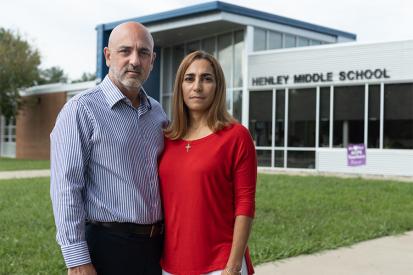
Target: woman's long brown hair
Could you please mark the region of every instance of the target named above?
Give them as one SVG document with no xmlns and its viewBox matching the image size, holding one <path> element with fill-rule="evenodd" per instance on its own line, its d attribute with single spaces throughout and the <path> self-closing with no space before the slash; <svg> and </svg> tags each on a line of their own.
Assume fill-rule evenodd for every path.
<svg viewBox="0 0 413 275">
<path fill-rule="evenodd" d="M 213 101 L 207 113 L 207 125 L 214 133 L 233 123 L 236 121 L 228 112 L 226 108 L 226 87 L 224 73 L 218 61 L 211 55 L 203 51 L 195 51 L 186 56 L 182 61 L 178 69 L 174 85 L 172 107 L 172 120 L 168 127 L 165 130 L 165 136 L 173 140 L 184 138 L 189 127 L 189 111 L 183 100 L 182 84 L 183 82 L 185 73 L 190 65 L 196 60 L 202 59 L 208 61 L 211 65 L 214 73 L 216 84 L 216 89 Z"/>
</svg>

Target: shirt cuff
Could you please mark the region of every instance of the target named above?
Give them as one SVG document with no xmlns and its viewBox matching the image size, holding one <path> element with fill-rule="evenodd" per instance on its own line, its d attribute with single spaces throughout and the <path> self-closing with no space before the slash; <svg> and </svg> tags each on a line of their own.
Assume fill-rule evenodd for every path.
<svg viewBox="0 0 413 275">
<path fill-rule="evenodd" d="M 68 268 L 74 267 L 86 264 L 91 263 L 91 260 L 87 244 L 86 242 L 81 242 L 79 243 L 71 244 L 69 245 L 61 246 L 63 257 L 67 267 Z"/>
</svg>

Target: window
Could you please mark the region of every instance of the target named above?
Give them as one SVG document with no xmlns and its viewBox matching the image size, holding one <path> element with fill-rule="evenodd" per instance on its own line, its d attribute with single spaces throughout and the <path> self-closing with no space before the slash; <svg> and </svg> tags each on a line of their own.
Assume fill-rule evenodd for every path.
<svg viewBox="0 0 413 275">
<path fill-rule="evenodd" d="M 271 151 L 267 150 L 258 150 L 256 151 L 257 155 L 257 159 L 258 165 L 260 167 L 271 167 Z"/>
<path fill-rule="evenodd" d="M 210 38 L 209 38 L 202 40 L 201 45 L 201 49 L 206 52 L 207 52 L 216 57 L 216 46 L 215 48 L 216 37 L 212 37 Z"/>
<path fill-rule="evenodd" d="M 200 50 L 200 41 L 193 41 L 195 42 L 188 43 L 187 46 L 186 50 L 186 54 L 188 54 L 195 51 Z"/>
<path fill-rule="evenodd" d="M 285 34 L 285 38 L 284 40 L 285 44 L 284 47 L 287 48 L 295 47 L 296 45 L 296 37 L 292 35 L 288 34 Z"/>
<path fill-rule="evenodd" d="M 2 142 L 9 142 L 13 143 L 16 142 L 16 125 L 15 118 L 11 118 L 7 119 L 3 118 L 4 119 L 3 129 L 1 129 L 0 130 L 2 130 Z"/>
<path fill-rule="evenodd" d="M 254 28 L 254 51 L 259 51 L 266 50 L 266 43 L 267 45 L 266 36 L 266 30 L 259 28 Z"/>
<path fill-rule="evenodd" d="M 395 149 L 413 149 L 413 83 L 408 83 L 406 84 L 390 84 L 384 86 L 384 127 L 383 132 L 384 137 L 383 144 L 384 148 Z"/>
<path fill-rule="evenodd" d="M 254 51 L 261 51 L 275 49 L 287 48 L 308 46 L 313 45 L 319 45 L 326 42 L 324 42 L 317 40 L 307 38 L 285 33 L 254 27 L 253 48 Z"/>
<path fill-rule="evenodd" d="M 307 89 L 293 89 L 289 90 L 288 125 L 288 147 L 315 147 L 315 137 L 316 115 L 316 88 L 309 88 Z"/>
<path fill-rule="evenodd" d="M 319 147 L 329 147 L 329 142 L 330 120 L 330 87 L 322 87 L 320 88 L 319 115 Z"/>
<path fill-rule="evenodd" d="M 242 31 L 237 31 L 239 32 L 235 32 L 234 39 L 234 76 L 233 87 L 242 87 L 243 85 L 243 79 L 242 74 L 244 49 L 244 32 Z"/>
<path fill-rule="evenodd" d="M 287 167 L 290 168 L 297 168 L 314 169 L 315 167 L 315 151 L 288 151 L 287 154 Z"/>
<path fill-rule="evenodd" d="M 298 47 L 307 46 L 311 45 L 310 44 L 310 40 L 306 38 L 300 37 L 298 37 Z"/>
<path fill-rule="evenodd" d="M 162 104 L 165 111 L 169 117 L 171 112 L 170 108 L 176 72 L 181 62 L 185 55 L 196 50 L 201 49 L 215 56 L 219 61 L 224 72 L 227 89 L 227 109 L 233 114 L 235 118 L 241 121 L 242 109 L 243 70 L 244 54 L 244 30 L 231 32 L 217 36 L 209 37 L 199 40 L 192 41 L 188 43 L 163 48 L 162 55 Z"/>
<path fill-rule="evenodd" d="M 232 60 L 233 54 L 232 39 L 232 35 L 230 34 L 226 34 L 218 37 L 218 58 L 223 69 L 227 85 L 227 88 L 230 84 L 231 86 L 232 76 L 232 64 L 233 58 Z"/>
<path fill-rule="evenodd" d="M 283 43 L 282 38 L 282 33 L 271 31 L 269 31 L 269 41 L 268 45 L 269 49 L 277 49 L 282 48 Z"/>
<path fill-rule="evenodd" d="M 242 90 L 234 90 L 233 93 L 233 117 L 239 121 L 241 122 L 242 120 Z"/>
<path fill-rule="evenodd" d="M 369 92 L 368 99 L 369 103 L 368 106 L 369 110 L 368 111 L 368 148 L 380 148 L 380 141 L 379 143 L 380 136 L 380 85 L 370 85 L 368 88 L 368 94 Z"/>
<path fill-rule="evenodd" d="M 284 166 L 284 151 L 282 150 L 275 150 L 274 153 L 274 166 L 277 167 L 283 168 Z"/>
<path fill-rule="evenodd" d="M 276 93 L 276 102 L 275 133 L 275 146 L 284 147 L 284 142 L 285 120 L 285 90 L 277 90 Z"/>
<path fill-rule="evenodd" d="M 162 58 L 163 66 L 163 92 L 167 94 L 172 93 L 172 82 L 173 84 L 171 69 L 172 69 L 171 62 L 172 57 L 171 54 L 171 48 L 167 48 L 163 49 L 163 54 Z"/>
<path fill-rule="evenodd" d="M 270 90 L 268 91 L 255 91 L 250 93 L 249 128 L 250 131 L 256 146 L 272 146 L 272 93 L 274 93 Z"/>
<path fill-rule="evenodd" d="M 176 74 L 176 73 L 180 64 L 183 59 L 185 55 L 184 50 L 184 45 L 182 44 L 183 45 L 178 45 L 173 47 L 172 52 L 172 66 L 173 64 L 172 71 L 173 76 L 172 78 L 174 82 Z"/>
<path fill-rule="evenodd" d="M 333 145 L 336 147 L 347 147 L 348 144 L 353 144 L 364 143 L 364 86 L 348 86 L 344 87 L 334 87 L 334 104 Z"/>
<path fill-rule="evenodd" d="M 321 45 L 321 41 L 315 40 L 310 40 L 310 45 Z"/>
</svg>

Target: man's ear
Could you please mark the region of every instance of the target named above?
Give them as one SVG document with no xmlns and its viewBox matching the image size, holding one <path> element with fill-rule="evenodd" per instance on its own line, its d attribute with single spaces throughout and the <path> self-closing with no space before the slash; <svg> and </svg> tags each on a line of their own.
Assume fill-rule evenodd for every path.
<svg viewBox="0 0 413 275">
<path fill-rule="evenodd" d="M 110 62 L 111 56 L 110 51 L 108 47 L 105 47 L 103 50 L 104 54 L 107 67 L 110 67 Z"/>
<path fill-rule="evenodd" d="M 156 52 L 153 52 L 153 54 L 151 63 L 152 67 L 156 58 Z"/>
<path fill-rule="evenodd" d="M 156 59 L 156 54 L 157 53 L 153 52 L 151 61 L 150 70 L 151 71 L 152 71 L 155 59 Z"/>
</svg>

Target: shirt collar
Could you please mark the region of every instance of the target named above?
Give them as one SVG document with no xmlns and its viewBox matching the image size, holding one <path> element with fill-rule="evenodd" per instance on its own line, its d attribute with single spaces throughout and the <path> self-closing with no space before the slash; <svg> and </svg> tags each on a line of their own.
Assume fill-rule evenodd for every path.
<svg viewBox="0 0 413 275">
<path fill-rule="evenodd" d="M 107 74 L 104 79 L 99 85 L 101 88 L 105 96 L 106 100 L 110 107 L 111 109 L 117 103 L 122 100 L 126 100 L 126 97 L 119 89 L 111 80 Z M 146 107 L 150 110 L 152 107 L 148 96 L 145 90 L 144 90 L 142 86 L 139 94 L 140 98 L 140 105 L 144 105 Z"/>
</svg>

